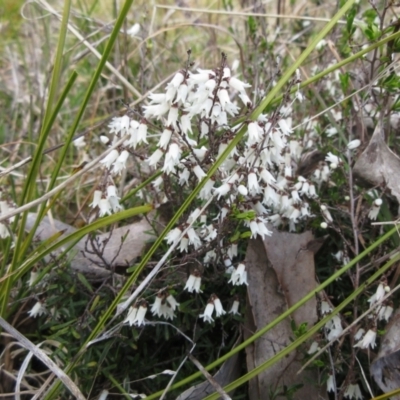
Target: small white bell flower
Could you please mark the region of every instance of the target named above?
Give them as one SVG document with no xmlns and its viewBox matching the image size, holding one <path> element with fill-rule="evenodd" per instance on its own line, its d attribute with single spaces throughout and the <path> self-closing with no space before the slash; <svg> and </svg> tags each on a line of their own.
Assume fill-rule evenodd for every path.
<svg viewBox="0 0 400 400">
<path fill-rule="evenodd" d="M 211 299 L 207 304 L 207 305 L 203 314 L 200 315 L 201 318 L 203 318 L 204 322 L 210 322 L 208 323 L 214 322 L 213 317 L 212 319 L 212 314 L 214 310 L 214 303 Z"/>
<path fill-rule="evenodd" d="M 372 349 L 374 348 L 376 344 L 376 342 L 375 344 L 377 332 L 376 334 L 376 329 L 369 329 L 367 333 L 364 336 L 358 343 L 354 345 L 354 347 L 358 347 L 366 349 L 366 347 L 367 349 L 370 345 Z"/>
<path fill-rule="evenodd" d="M 379 199 L 375 199 L 372 205 L 372 207 L 370 211 L 369 212 L 368 217 L 372 220 L 376 220 L 380 210 L 380 208 L 383 202 L 382 199 L 378 198 Z"/>
</svg>

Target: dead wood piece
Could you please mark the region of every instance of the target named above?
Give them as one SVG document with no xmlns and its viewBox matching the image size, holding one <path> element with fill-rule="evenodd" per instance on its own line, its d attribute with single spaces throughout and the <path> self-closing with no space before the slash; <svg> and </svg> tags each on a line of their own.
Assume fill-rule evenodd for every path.
<svg viewBox="0 0 400 400">
<path fill-rule="evenodd" d="M 89 279 L 103 279 L 109 276 L 116 266 L 128 266 L 136 257 L 140 256 L 146 244 L 152 237 L 152 226 L 144 219 L 123 227 L 116 228 L 110 233 L 103 233 L 95 235 L 90 239 L 88 234 L 79 241 L 69 255 L 72 269 L 83 274 Z M 46 215 L 41 222 L 36 232 L 35 239 L 41 241 L 48 239 L 57 233 L 62 231 L 64 233 L 57 239 L 59 240 L 76 231 L 75 228 L 58 220 L 50 220 Z M 37 217 L 37 213 L 29 213 L 27 218 L 26 229 L 28 232 L 32 228 Z M 61 247 L 58 252 L 54 252 L 53 257 L 66 249 Z M 51 259 L 47 256 L 47 260 Z"/>
<path fill-rule="evenodd" d="M 354 165 L 353 172 L 356 178 L 360 180 L 368 183 L 373 186 L 380 186 L 385 185 L 390 189 L 392 194 L 396 197 L 400 204 L 400 182 L 399 178 L 400 170 L 400 159 L 387 145 L 385 141 L 383 125 L 380 121 L 376 127 L 369 143 Z"/>
<path fill-rule="evenodd" d="M 311 232 L 306 232 L 300 235 L 274 231 L 264 242 L 259 238 L 250 241 L 246 255 L 246 267 L 248 271 L 248 303 L 246 319 L 246 332 L 245 339 L 251 336 L 255 329 L 259 329 L 275 319 L 316 287 L 313 254 L 306 246 L 313 238 Z M 302 386 L 294 394 L 294 400 L 327 398 L 324 387 L 318 383 L 318 377 L 308 370 L 296 375 L 301 367 L 301 357 L 297 352 L 293 352 L 250 381 L 249 386 L 249 400 L 272 398 L 276 391 L 281 392 L 283 387 Z M 290 344 L 294 334 L 292 330 L 290 320 L 286 319 L 265 334 L 251 345 L 246 348 L 247 366 L 250 371 L 271 358 Z M 314 298 L 297 310 L 292 316 L 297 325 L 306 322 L 311 327 L 317 320 L 316 299 Z"/>
<path fill-rule="evenodd" d="M 239 378 L 241 370 L 239 360 L 241 356 L 237 353 L 222 364 L 221 368 L 218 371 L 213 378 L 216 383 L 221 387 L 225 386 Z M 206 381 L 188 389 L 184 392 L 178 396 L 176 400 L 201 400 L 208 396 L 216 391 L 215 387 L 208 381 Z"/>
<path fill-rule="evenodd" d="M 371 374 L 383 392 L 386 393 L 396 390 L 400 387 L 400 318 L 400 309 L 397 309 L 395 313 L 393 314 L 391 322 L 387 325 L 385 334 L 383 337 L 377 357 L 371 364 L 370 369 Z M 393 400 L 400 400 L 400 395 L 389 397 Z"/>
</svg>

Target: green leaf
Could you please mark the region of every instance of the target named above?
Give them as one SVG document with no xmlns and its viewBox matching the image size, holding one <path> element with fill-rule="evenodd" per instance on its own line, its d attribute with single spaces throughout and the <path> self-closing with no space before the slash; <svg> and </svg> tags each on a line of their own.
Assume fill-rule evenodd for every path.
<svg viewBox="0 0 400 400">
<path fill-rule="evenodd" d="M 350 76 L 348 72 L 344 73 L 340 73 L 339 76 L 341 87 L 344 94 L 346 94 L 348 90 L 349 86 L 350 78 Z"/>
<path fill-rule="evenodd" d="M 92 294 L 93 290 L 93 289 L 89 282 L 87 280 L 85 276 L 78 272 L 79 273 L 77 275 L 79 280 Z"/>
<path fill-rule="evenodd" d="M 249 31 L 251 36 L 255 36 L 255 35 L 257 32 L 257 23 L 256 19 L 252 16 L 249 16 L 248 19 L 248 23 Z"/>
<path fill-rule="evenodd" d="M 356 16 L 357 8 L 356 6 L 353 6 L 350 10 L 347 15 L 346 22 L 346 29 L 350 36 L 352 35 L 354 31 L 353 24 L 355 16 Z"/>
</svg>

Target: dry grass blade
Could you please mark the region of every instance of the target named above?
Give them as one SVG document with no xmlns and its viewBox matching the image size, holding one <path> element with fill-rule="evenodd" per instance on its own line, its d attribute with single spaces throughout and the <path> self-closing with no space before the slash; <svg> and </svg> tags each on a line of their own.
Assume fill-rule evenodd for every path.
<svg viewBox="0 0 400 400">
<path fill-rule="evenodd" d="M 9 324 L 0 316 L 0 325 L 18 341 L 23 347 L 31 352 L 47 366 L 64 384 L 68 388 L 75 398 L 81 400 L 85 400 L 85 398 L 73 381 L 41 350 L 14 328 Z"/>
</svg>

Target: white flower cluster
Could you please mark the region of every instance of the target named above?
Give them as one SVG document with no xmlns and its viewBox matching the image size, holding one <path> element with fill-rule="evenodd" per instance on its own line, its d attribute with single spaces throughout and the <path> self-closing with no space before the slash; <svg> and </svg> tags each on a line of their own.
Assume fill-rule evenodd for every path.
<svg viewBox="0 0 400 400">
<path fill-rule="evenodd" d="M 204 183 L 197 200 L 199 206 L 182 222 L 168 233 L 165 239 L 169 245 L 175 245 L 180 252 L 198 251 L 204 255 L 204 264 L 215 262 L 221 253 L 214 250 L 217 245 L 222 251 L 223 260 L 232 285 L 247 285 L 247 272 L 245 262 L 233 264 L 237 254 L 237 243 L 231 238 L 221 234 L 227 220 L 234 220 L 250 231 L 248 236 L 264 238 L 272 234 L 267 224 L 275 226 L 286 225 L 294 232 L 297 224 L 311 216 L 309 201 L 317 197 L 316 185 L 328 180 L 330 169 L 327 164 L 316 171 L 311 179 L 296 175 L 296 168 L 303 150 L 301 143 L 293 137 L 291 125 L 291 106 L 287 105 L 270 115 L 261 114 L 255 121 L 231 122 L 239 113 L 241 107 L 252 108 L 252 103 L 245 90 L 251 86 L 233 75 L 224 58 L 221 66 L 210 70 L 198 69 L 195 73 L 185 69 L 178 71 L 167 85 L 164 93 L 150 93 L 149 104 L 143 107 L 143 116 L 137 120 L 127 115 L 113 119 L 109 126 L 113 144 L 125 137 L 123 145 L 111 151 L 102 161 L 109 178 L 120 175 L 126 166 L 130 153 L 140 145 L 148 144 L 151 151 L 146 160 L 149 167 L 164 172 L 153 183 L 154 190 L 159 191 L 166 180 L 189 191 L 200 182 Z M 92 206 L 98 208 L 100 217 L 120 210 L 119 199 L 112 181 L 95 192 Z M 201 293 L 201 273 L 195 270 L 189 276 L 184 289 L 192 293 Z M 160 307 L 167 304 L 166 299 L 158 296 L 152 308 L 153 313 L 166 318 L 173 318 L 173 310 Z M 201 214 L 200 207 L 211 198 L 220 211 L 217 217 L 211 213 Z M 211 178 L 207 175 L 214 162 L 229 148 L 230 152 Z M 150 126 L 159 126 L 157 143 L 149 143 L 148 130 Z M 234 148 L 230 143 L 242 129 L 246 130 L 243 141 Z M 216 306 L 214 299 L 203 315 L 204 320 L 211 322 L 210 308 Z M 139 320 L 139 308 L 127 319 L 136 325 Z"/>
<path fill-rule="evenodd" d="M 223 308 L 220 300 L 214 293 L 210 298 L 209 302 L 208 302 L 206 307 L 204 313 L 199 316 L 206 322 L 212 322 L 215 320 L 211 317 L 215 309 L 216 315 L 216 317 L 218 317 L 225 314 L 226 312 Z"/>
<path fill-rule="evenodd" d="M 152 314 L 155 315 L 164 317 L 166 319 L 171 319 L 171 320 L 175 317 L 174 310 L 180 305 L 176 300 L 170 293 L 161 292 L 157 294 L 155 301 L 152 306 L 151 309 Z"/>
</svg>

